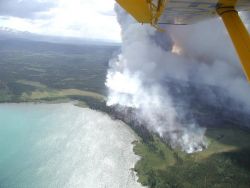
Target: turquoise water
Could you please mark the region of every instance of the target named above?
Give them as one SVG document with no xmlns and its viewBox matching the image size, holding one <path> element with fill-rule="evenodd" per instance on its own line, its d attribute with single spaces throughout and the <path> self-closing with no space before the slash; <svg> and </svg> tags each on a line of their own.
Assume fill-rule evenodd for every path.
<svg viewBox="0 0 250 188">
<path fill-rule="evenodd" d="M 141 187 L 136 181 L 136 177 L 133 171 L 129 170 L 139 158 L 133 154 L 131 142 L 136 139 L 132 132 L 123 123 L 111 120 L 107 115 L 85 108 L 80 108 L 76 107 L 71 104 L 0 104 L 0 188 L 45 188 L 49 187 L 53 188 L 60 187 L 103 188 L 107 187 L 110 188 L 132 188 Z"/>
</svg>

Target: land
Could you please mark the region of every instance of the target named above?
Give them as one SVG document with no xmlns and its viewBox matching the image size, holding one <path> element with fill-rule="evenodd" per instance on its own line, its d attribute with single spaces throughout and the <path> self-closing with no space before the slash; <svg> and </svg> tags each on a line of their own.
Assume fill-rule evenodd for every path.
<svg viewBox="0 0 250 188">
<path fill-rule="evenodd" d="M 151 132 L 144 127 L 133 117 L 133 113 L 131 109 L 119 110 L 121 108 L 113 108 L 102 106 L 99 103 L 92 106 L 95 109 L 100 109 L 105 112 L 110 114 L 114 119 L 118 119 L 123 121 L 131 127 L 137 134 L 140 138 L 139 141 L 134 141 L 134 152 L 142 158 L 137 163 L 134 168 L 139 178 L 140 183 L 151 188 L 182 188 L 205 187 L 221 188 L 236 187 L 245 188 L 250 187 L 250 132 L 249 128 L 240 126 L 244 123 L 244 119 L 238 126 L 235 121 L 224 121 L 225 124 L 221 124 L 223 121 L 219 121 L 211 127 L 209 123 L 205 134 L 208 145 L 203 151 L 190 154 L 185 153 L 179 148 L 173 148 L 163 139 L 158 135 Z M 214 111 L 207 113 L 207 117 L 214 113 Z M 216 119 L 212 122 L 216 123 Z"/>
<path fill-rule="evenodd" d="M 173 150 L 165 144 L 156 136 L 148 145 L 142 142 L 135 143 L 134 152 L 143 158 L 135 165 L 135 170 L 138 174 L 140 182 L 144 185 L 154 188 L 171 188 L 176 187 L 180 188 L 207 187 L 223 187 L 227 188 L 234 187 L 246 188 L 250 186 L 250 162 L 249 158 L 250 152 L 250 133 L 237 129 L 225 129 L 221 128 L 217 129 L 207 129 L 206 136 L 209 143 L 208 148 L 201 152 L 191 154 L 187 154 L 177 149 Z"/>
<path fill-rule="evenodd" d="M 115 106 L 109 108 L 105 103 L 107 92 L 104 84 L 109 60 L 114 52 L 118 51 L 120 47 L 115 45 L 95 44 L 84 44 L 80 45 L 49 43 L 49 42 L 30 41 L 26 39 L 2 39 L 0 47 L 0 102 L 61 102 L 75 100 L 80 101 L 78 105 L 102 111 L 109 114 L 112 118 L 121 120 L 128 124 L 135 132 L 140 137 L 139 141 L 133 142 L 134 146 L 134 152 L 141 157 L 134 169 L 138 173 L 139 180 L 142 184 L 152 188 L 171 188 L 176 187 L 180 188 L 197 187 L 227 187 L 250 187 L 250 137 L 249 126 L 250 116 L 245 111 L 237 110 L 229 106 L 238 106 L 229 98 L 225 97 L 219 89 L 208 86 L 195 86 L 188 84 L 183 84 L 172 80 L 163 84 L 170 89 L 172 95 L 175 96 L 175 105 L 182 109 L 187 109 L 189 113 L 182 117 L 181 121 L 187 120 L 189 116 L 194 117 L 198 123 L 207 129 L 206 136 L 208 144 L 208 148 L 201 152 L 190 154 L 186 154 L 179 148 L 171 148 L 166 141 L 150 131 L 137 121 L 132 109 L 122 109 Z M 200 93 L 212 93 L 216 96 L 216 102 L 214 102 L 214 98 L 210 100 Z M 240 106 L 236 109 L 242 109 Z"/>
<path fill-rule="evenodd" d="M 81 96 L 92 97 L 98 100 L 105 100 L 106 90 L 104 83 L 109 60 L 115 50 L 118 49 L 118 46 L 102 45 L 69 45 L 44 42 L 30 41 L 19 39 L 17 40 L 11 39 L 1 41 L 0 52 L 0 102 L 28 102 L 48 100 L 48 101 L 62 99 L 70 99 L 75 96 Z"/>
</svg>

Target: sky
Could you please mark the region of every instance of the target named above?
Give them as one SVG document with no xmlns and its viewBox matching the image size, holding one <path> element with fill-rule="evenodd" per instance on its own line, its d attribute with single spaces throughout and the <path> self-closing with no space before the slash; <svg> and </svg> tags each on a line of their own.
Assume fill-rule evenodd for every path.
<svg viewBox="0 0 250 188">
<path fill-rule="evenodd" d="M 113 9 L 115 0 L 0 0 L 0 28 L 8 28 L 16 30 L 23 31 L 45 35 L 59 36 L 74 37 L 88 39 L 98 39 L 119 42 L 120 40 L 120 28 Z"/>
</svg>

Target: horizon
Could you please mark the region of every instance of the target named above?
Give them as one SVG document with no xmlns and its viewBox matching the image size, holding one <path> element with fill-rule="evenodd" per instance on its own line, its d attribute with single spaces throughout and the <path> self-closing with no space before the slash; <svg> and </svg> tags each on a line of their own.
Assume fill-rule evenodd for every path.
<svg viewBox="0 0 250 188">
<path fill-rule="evenodd" d="M 120 29 L 114 10 L 115 0 L 109 0 L 104 2 L 100 0 L 87 1 L 81 0 L 75 0 L 70 2 L 66 0 L 59 0 L 55 1 L 51 0 L 33 0 L 29 1 L 25 0 L 4 0 L 0 2 L 0 30 L 6 29 L 15 30 L 21 32 L 26 32 L 39 35 L 56 37 L 75 38 L 86 40 L 97 40 L 117 43 L 121 42 Z"/>
<path fill-rule="evenodd" d="M 21 40 L 39 42 L 43 42 L 52 43 L 74 45 L 97 44 L 116 45 L 121 45 L 121 41 L 115 41 L 104 39 L 84 38 L 75 37 L 71 36 L 63 36 L 49 35 L 45 35 L 34 33 L 33 33 L 26 31 L 21 31 L 13 29 L 0 27 L 0 34 L 1 38 L 0 40 Z"/>
</svg>

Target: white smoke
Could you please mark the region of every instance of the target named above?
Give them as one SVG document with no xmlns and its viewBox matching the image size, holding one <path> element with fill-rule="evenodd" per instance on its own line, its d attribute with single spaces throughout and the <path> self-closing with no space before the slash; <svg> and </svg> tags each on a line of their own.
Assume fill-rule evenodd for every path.
<svg viewBox="0 0 250 188">
<path fill-rule="evenodd" d="M 189 76 L 189 80 L 196 82 L 222 87 L 226 94 L 233 98 L 244 107 L 245 112 L 250 110 L 250 86 L 244 74 L 238 57 L 228 34 L 221 19 L 213 19 L 211 20 L 192 25 L 184 26 L 171 26 L 167 28 L 169 31 L 174 42 L 181 50 L 181 55 L 185 57 L 194 74 Z M 249 26 L 249 15 L 242 13 L 243 20 L 245 21 L 246 26 Z"/>
<path fill-rule="evenodd" d="M 106 85 L 110 92 L 108 98 L 107 105 L 118 105 L 126 107 L 132 107 L 136 109 L 136 115 L 139 121 L 149 129 L 157 133 L 162 137 L 166 139 L 172 147 L 180 147 L 185 151 L 189 153 L 202 150 L 206 145 L 205 136 L 205 129 L 198 126 L 194 120 L 188 123 L 180 121 L 179 116 L 182 116 L 175 106 L 166 88 L 160 83 L 168 77 L 179 80 L 219 86 L 225 89 L 228 94 L 236 99 L 240 102 L 246 104 L 245 107 L 250 107 L 250 102 L 249 97 L 250 89 L 243 75 L 232 45 L 222 25 L 218 20 L 206 22 L 191 26 L 168 26 L 165 33 L 160 33 L 150 26 L 138 24 L 119 7 L 117 5 L 116 10 L 118 18 L 122 31 L 122 43 L 121 54 L 110 62 L 110 68 L 107 75 Z"/>
</svg>

